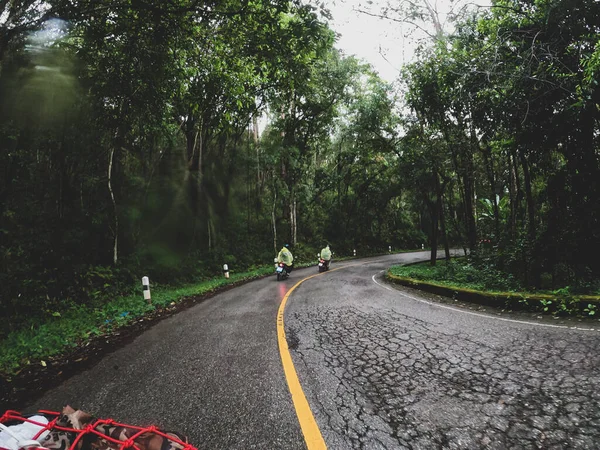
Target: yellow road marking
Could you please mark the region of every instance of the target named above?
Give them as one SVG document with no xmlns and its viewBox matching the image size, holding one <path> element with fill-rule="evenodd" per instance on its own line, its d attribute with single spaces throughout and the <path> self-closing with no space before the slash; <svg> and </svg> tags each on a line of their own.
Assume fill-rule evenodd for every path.
<svg viewBox="0 0 600 450">
<path fill-rule="evenodd" d="M 299 381 L 287 343 L 284 327 L 284 315 L 285 307 L 290 296 L 295 289 L 305 281 L 317 276 L 330 272 L 358 265 L 360 264 L 352 264 L 309 276 L 297 282 L 285 295 L 280 305 L 277 316 L 277 331 L 280 354 L 284 371 L 296 412 L 308 450 L 325 450 L 327 447 L 322 436 Z"/>
</svg>

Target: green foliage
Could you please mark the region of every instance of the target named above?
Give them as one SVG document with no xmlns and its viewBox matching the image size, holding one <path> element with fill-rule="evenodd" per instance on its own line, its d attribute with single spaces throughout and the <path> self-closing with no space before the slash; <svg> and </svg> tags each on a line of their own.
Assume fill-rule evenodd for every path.
<svg viewBox="0 0 600 450">
<path fill-rule="evenodd" d="M 274 106 L 301 89 L 308 100 L 301 109 L 311 114 L 302 127 L 307 134 L 318 121 L 311 146 L 328 132 L 337 108 L 327 102 L 343 92 L 357 64 L 332 50 L 334 36 L 312 8 L 287 1 L 232 2 L 175 2 L 167 5 L 144 2 L 49 2 L 49 16 L 63 17 L 65 21 L 43 22 L 43 16 L 16 8 L 8 11 L 19 16 L 0 25 L 0 35 L 13 39 L 9 49 L 0 38 L 0 168 L 0 314 L 9 319 L 2 322 L 0 336 L 76 306 L 101 307 L 107 298 L 127 295 L 142 275 L 149 275 L 154 282 L 179 284 L 210 276 L 226 262 L 233 267 L 259 266 L 272 259 L 271 208 L 267 205 L 272 194 L 271 185 L 278 183 L 277 160 L 266 154 L 248 132 L 248 125 L 264 111 L 267 101 Z M 277 203 L 277 221 L 283 224 L 284 205 Z M 309 204 L 311 192 L 305 191 L 300 209 Z M 24 23 L 24 28 L 7 31 L 15 23 Z M 304 83 L 309 75 L 314 75 L 314 83 Z M 309 164 L 305 157 L 296 166 Z"/>
<path fill-rule="evenodd" d="M 46 360 L 62 353 L 67 349 L 79 345 L 92 337 L 110 333 L 160 307 L 165 308 L 187 297 L 202 295 L 229 284 L 270 274 L 273 270 L 271 266 L 264 266 L 245 272 L 231 271 L 231 276 L 229 280 L 222 277 L 214 278 L 202 282 L 190 284 L 175 288 L 151 286 L 152 304 L 148 305 L 139 291 L 136 295 L 119 296 L 96 307 L 73 305 L 63 310 L 62 315 L 32 322 L 28 327 L 10 333 L 0 341 L 0 374 L 10 376 L 30 364 L 37 364 L 39 360 Z"/>
<path fill-rule="evenodd" d="M 568 287 L 549 292 L 530 292 L 509 275 L 490 268 L 479 268 L 465 260 L 460 260 L 434 266 L 427 264 L 419 264 L 404 266 L 394 266 L 389 269 L 389 275 L 432 284 L 448 288 L 448 296 L 452 291 L 455 296 L 464 293 L 468 301 L 480 302 L 482 297 L 494 301 L 501 299 L 506 309 L 520 309 L 556 315 L 581 315 L 591 317 L 595 315 L 600 297 L 596 295 L 586 298 L 591 299 L 595 302 L 584 304 L 586 297 L 574 296 Z"/>
<path fill-rule="evenodd" d="M 393 275 L 407 277 L 425 281 L 429 280 L 434 281 L 439 281 L 453 286 L 486 291 L 516 292 L 522 290 L 522 286 L 511 276 L 501 272 L 491 267 L 482 268 L 478 268 L 467 261 L 462 260 L 453 260 L 433 266 L 422 264 L 403 266 L 394 266 L 390 270 Z"/>
<path fill-rule="evenodd" d="M 576 13 L 569 1 L 524 3 L 511 0 L 496 1 L 493 8 L 458 22 L 455 32 L 441 44 L 432 47 L 404 71 L 408 105 L 416 115 L 413 135 L 409 134 L 411 157 L 410 171 L 416 191 L 426 203 L 440 198 L 447 203 L 452 223 L 457 211 L 461 218 L 453 224 L 474 253 L 486 251 L 499 270 L 509 272 L 530 289 L 540 289 L 546 273 L 552 287 L 588 285 L 598 281 L 600 269 L 596 255 L 600 247 L 600 211 L 596 180 L 600 173 L 597 157 L 600 89 L 593 80 L 598 68 L 598 34 L 588 32 L 599 24 L 600 6 L 593 2 L 577 2 Z M 449 180 L 446 189 L 433 194 L 434 172 L 443 180 Z M 491 241 L 493 252 L 478 245 L 480 241 Z"/>
<path fill-rule="evenodd" d="M 584 310 L 585 314 L 586 312 L 588 316 L 595 316 L 597 309 L 597 305 L 588 303 L 587 307 Z"/>
<path fill-rule="evenodd" d="M 63 322 L 77 308 L 100 311 L 115 298 L 127 297 L 145 274 L 157 284 L 174 286 L 209 278 L 227 262 L 234 270 L 269 263 L 284 241 L 292 243 L 298 264 L 310 263 L 326 240 L 337 254 L 370 254 L 393 249 L 462 245 L 472 253 L 468 264 L 438 265 L 439 277 L 487 289 L 515 290 L 568 289 L 555 295 L 567 299 L 583 292 L 600 292 L 600 206 L 598 148 L 600 143 L 599 34 L 600 2 L 534 2 L 527 6 L 515 0 L 497 0 L 494 7 L 456 21 L 454 34 L 436 33 L 436 42 L 402 72 L 403 93 L 382 80 L 367 65 L 334 49 L 335 35 L 322 19 L 328 14 L 311 6 L 285 0 L 136 2 L 50 0 L 45 14 L 28 1 L 8 10 L 9 17 L 0 26 L 0 280 L 0 338 L 39 323 Z M 260 136 L 258 121 L 269 113 L 269 125 Z M 412 7 L 407 10 L 419 21 L 424 16 Z M 542 308 L 561 308 L 553 301 Z M 109 320 L 128 321 L 129 315 Z"/>
</svg>

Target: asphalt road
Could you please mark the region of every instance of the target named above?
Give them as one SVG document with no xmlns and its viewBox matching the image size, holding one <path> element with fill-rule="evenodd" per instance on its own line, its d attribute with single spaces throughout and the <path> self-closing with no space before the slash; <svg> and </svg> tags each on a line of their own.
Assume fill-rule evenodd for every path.
<svg viewBox="0 0 600 450">
<path fill-rule="evenodd" d="M 293 358 L 302 385 L 329 448 L 402 449 L 591 449 L 600 448 L 600 332 L 569 329 L 546 323 L 526 323 L 425 303 L 423 295 L 387 285 L 375 275 L 390 264 L 378 263 L 343 269 L 300 285 L 287 309 L 286 326 L 293 343 Z"/>
<path fill-rule="evenodd" d="M 306 280 L 289 298 L 285 316 L 285 328 L 291 353 L 302 387 L 327 445 L 330 449 L 370 448 L 498 448 L 600 448 L 600 332 L 549 327 L 475 315 L 419 301 L 428 297 L 389 287 L 374 276 L 393 263 L 426 258 L 426 253 L 397 255 L 332 265 L 349 267 Z M 67 403 L 100 416 L 141 425 L 154 424 L 186 434 L 201 449 L 297 449 L 305 446 L 281 364 L 277 343 L 276 314 L 283 296 L 297 281 L 316 272 L 315 267 L 294 271 L 288 281 L 277 283 L 274 276 L 232 289 L 157 324 L 128 345 L 103 358 L 95 367 L 74 377 L 43 396 L 25 410 L 56 409 Z"/>
</svg>

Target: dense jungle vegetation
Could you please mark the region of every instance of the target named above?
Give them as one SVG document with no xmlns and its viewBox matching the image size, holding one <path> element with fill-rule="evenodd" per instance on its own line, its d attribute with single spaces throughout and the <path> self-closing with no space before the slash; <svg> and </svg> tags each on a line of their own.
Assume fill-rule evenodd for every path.
<svg viewBox="0 0 600 450">
<path fill-rule="evenodd" d="M 283 243 L 290 242 L 295 254 L 309 256 L 327 240 L 338 254 L 364 254 L 388 248 L 469 248 L 473 264 L 509 276 L 530 289 L 569 287 L 575 290 L 596 290 L 600 266 L 599 145 L 600 3 L 593 0 L 494 0 L 491 7 L 458 16 L 453 30 L 421 46 L 416 62 L 404 67 L 397 84 L 385 83 L 369 65 L 336 49 L 325 8 L 294 0 L 0 0 L 0 313 L 4 318 L 0 336 L 22 325 L 25 317 L 48 318 L 71 306 L 100 302 L 138 286 L 142 274 L 159 283 L 182 283 L 218 274 L 223 261 L 240 270 L 270 262 Z"/>
</svg>

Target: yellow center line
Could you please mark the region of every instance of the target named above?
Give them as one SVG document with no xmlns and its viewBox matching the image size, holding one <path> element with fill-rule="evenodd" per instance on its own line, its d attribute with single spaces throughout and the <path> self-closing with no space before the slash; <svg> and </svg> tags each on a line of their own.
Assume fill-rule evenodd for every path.
<svg viewBox="0 0 600 450">
<path fill-rule="evenodd" d="M 277 316 L 277 329 L 279 349 L 284 371 L 295 409 L 308 450 L 323 450 L 327 448 L 299 381 L 287 343 L 284 327 L 284 315 L 285 307 L 290 296 L 297 287 L 304 282 L 314 277 L 338 270 L 362 264 L 352 264 L 309 276 L 297 282 L 285 295 L 280 305 Z"/>
</svg>

